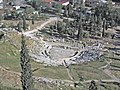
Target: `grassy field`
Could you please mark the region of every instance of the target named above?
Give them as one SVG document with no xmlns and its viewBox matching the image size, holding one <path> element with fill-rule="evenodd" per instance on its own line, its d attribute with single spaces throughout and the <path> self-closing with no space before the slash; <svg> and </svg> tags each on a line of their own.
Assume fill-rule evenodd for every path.
<svg viewBox="0 0 120 90">
<path fill-rule="evenodd" d="M 1 85 L 0 86 L 0 90 L 20 90 L 22 89 L 12 88 L 14 87 L 9 87 Z"/>
<path fill-rule="evenodd" d="M 55 85 L 54 86 L 49 84 L 42 84 L 42 83 L 40 83 L 39 84 L 37 83 L 35 85 L 36 88 L 40 88 L 40 90 L 89 90 L 89 84 L 86 84 L 85 86 L 80 85 L 79 87 L 69 87 L 69 86 L 62 86 L 62 85 L 58 86 Z M 102 83 L 101 85 L 100 83 L 96 83 L 98 90 L 119 90 L 119 87 L 117 85 L 113 85 L 113 84 L 106 84 L 106 83 Z M 39 90 L 39 89 L 38 89 Z"/>
<path fill-rule="evenodd" d="M 105 65 L 106 63 L 105 61 L 101 62 L 102 61 L 92 61 L 92 62 L 80 64 L 78 65 L 71 65 L 70 68 L 70 73 L 74 79 L 74 80 L 79 81 L 82 76 L 84 80 L 88 80 L 95 79 L 99 80 L 102 79 L 110 79 L 110 77 L 108 76 L 100 70 L 98 68 Z M 21 73 L 20 72 L 20 68 L 19 59 L 20 55 L 19 54 L 19 50 L 17 48 L 10 44 L 10 42 L 6 40 L 5 42 L 1 41 L 0 42 L 0 66 L 10 71 L 17 72 Z M 32 70 L 36 70 L 33 73 L 33 75 L 43 77 L 56 79 L 69 80 L 71 79 L 69 78 L 68 75 L 66 68 L 62 66 L 56 67 L 50 66 L 46 66 L 42 64 L 32 61 L 31 63 L 32 65 Z M 59 88 L 56 86 L 48 85 L 46 90 L 56 90 L 61 88 L 63 88 L 63 90 L 84 90 L 86 89 L 82 87 L 78 88 L 72 88 L 72 89 L 69 87 L 59 86 Z M 10 79 L 9 83 L 8 81 L 6 78 L 1 81 L 7 80 L 3 83 L 6 86 L 10 87 L 10 89 L 7 89 L 7 87 L 1 86 L 0 87 L 2 87 L 6 88 L 6 89 L 3 90 L 16 90 L 15 88 L 11 89 L 11 87 L 15 83 L 10 83 L 15 81 Z M 12 40 L 15 41 L 17 44 L 18 42 L 18 48 L 20 48 L 20 37 L 15 34 L 16 35 L 12 35 L 11 33 L 11 38 L 15 38 Z M 112 64 L 119 65 L 120 63 L 120 61 L 116 60 L 114 60 Z M 38 88 L 45 88 L 45 85 L 36 85 L 35 83 L 37 89 Z M 116 76 L 120 76 L 120 72 L 113 71 L 113 72 Z M 100 86 L 101 90 L 109 90 L 109 86 L 111 88 L 113 88 L 108 85 L 108 89 L 103 89 L 105 88 L 101 87 Z M 28 40 L 27 39 L 27 44 L 30 45 L 31 45 L 32 41 Z M 113 89 L 111 90 L 115 90 L 116 89 Z M 10 75 L 9 78 L 11 77 Z M 14 77 L 13 75 L 12 77 Z M 114 88 L 114 86 L 112 87 Z M 1 88 L 0 90 L 2 90 Z"/>
<path fill-rule="evenodd" d="M 110 77 L 108 76 L 99 69 L 98 68 L 105 65 L 105 62 L 95 61 L 94 62 L 90 62 L 86 64 L 72 65 L 71 68 L 71 73 L 75 79 L 75 80 L 79 80 L 79 77 L 81 77 L 85 80 L 96 79 L 98 80 L 103 79 L 110 79 Z"/>
<path fill-rule="evenodd" d="M 106 63 L 97 61 L 96 62 L 92 62 L 87 64 L 73 65 L 71 67 L 71 73 L 75 79 L 76 80 L 78 80 L 79 79 L 77 75 L 76 70 L 80 73 L 81 73 L 82 76 L 84 76 L 85 80 L 88 80 L 93 78 L 98 79 L 110 78 L 103 73 L 101 72 L 103 71 L 98 70 L 98 67 L 102 66 Z M 0 51 L 1 49 L 0 55 L 1 59 L 0 57 L 0 65 L 6 67 L 8 67 L 10 70 L 20 72 L 19 57 L 18 50 L 15 50 L 17 49 L 8 43 L 10 42 L 6 42 L 5 44 L 1 42 L 0 43 L 1 44 Z M 34 62 L 32 62 L 32 66 L 33 70 L 37 68 L 39 69 L 36 71 L 34 71 L 34 75 L 44 77 L 58 79 L 64 79 L 62 80 L 67 79 L 65 80 L 69 79 L 67 72 L 65 68 L 66 67 L 60 66 L 56 68 L 56 67 L 49 66 L 45 66 L 42 64 Z"/>
<path fill-rule="evenodd" d="M 111 67 L 113 68 L 117 68 L 117 70 L 111 70 L 113 75 L 114 75 L 118 78 L 120 78 L 120 58 L 116 57 L 113 58 L 115 59 L 112 59 Z"/>
<path fill-rule="evenodd" d="M 19 63 L 19 53 L 17 49 L 8 42 L 2 43 L 4 42 L 0 41 L 0 66 L 6 67 L 11 70 L 16 71 L 20 71 L 20 69 L 19 66 L 20 68 Z"/>
<path fill-rule="evenodd" d="M 0 58 L 1 56 L 0 61 L 0 65 L 8 68 L 13 71 L 15 71 L 20 72 L 19 57 L 19 51 L 13 46 L 8 42 L 3 43 L 1 40 L 0 44 L 1 48 L 0 46 Z M 103 71 L 98 70 L 99 67 L 105 65 L 105 62 L 101 62 L 97 61 L 95 62 L 91 62 L 87 64 L 73 65 L 71 67 L 71 73 L 76 80 L 78 80 L 78 75 L 77 77 L 76 69 L 78 69 L 78 70 L 81 74 L 81 75 L 85 77 L 85 80 L 88 80 L 95 77 L 95 79 L 97 79 L 104 78 L 102 79 L 109 77 L 107 76 L 103 73 L 101 72 Z M 50 78 L 61 79 L 69 79 L 67 72 L 65 68 L 66 67 L 60 66 L 56 68 L 56 67 L 49 66 L 45 66 L 42 64 L 34 62 L 32 62 L 32 66 L 33 70 L 37 68 L 39 69 L 33 73 L 35 74 L 33 75 L 44 77 Z M 88 71 L 91 75 L 88 76 L 87 72 L 88 74 Z M 27 41 L 29 45 L 29 43 L 31 42 Z M 14 37 L 13 35 L 12 39 Z M 15 41 L 17 42 L 16 39 Z M 20 42 L 19 40 L 18 42 Z"/>
</svg>

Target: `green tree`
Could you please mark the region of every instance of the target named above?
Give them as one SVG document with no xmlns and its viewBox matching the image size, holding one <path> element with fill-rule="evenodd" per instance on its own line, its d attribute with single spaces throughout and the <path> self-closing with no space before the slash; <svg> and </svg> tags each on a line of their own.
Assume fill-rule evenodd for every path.
<svg viewBox="0 0 120 90">
<path fill-rule="evenodd" d="M 80 10 L 78 18 L 77 16 L 79 26 L 78 27 L 78 31 L 77 38 L 78 40 L 82 40 L 83 36 L 83 12 L 85 8 L 84 9 L 84 4 L 83 0 L 81 0 L 80 2 L 79 0 L 80 6 Z"/>
<path fill-rule="evenodd" d="M 32 21 L 33 26 L 35 22 L 35 18 L 33 14 Z"/>
<path fill-rule="evenodd" d="M 103 23 L 102 22 L 102 18 L 101 13 L 97 18 L 97 33 L 98 31 L 101 36 L 102 27 Z"/>
<path fill-rule="evenodd" d="M 31 0 L 31 2 L 30 2 L 33 7 L 35 10 L 39 10 L 39 7 L 43 5 L 42 0 Z"/>
<path fill-rule="evenodd" d="M 25 10 L 26 15 L 27 14 L 31 14 L 35 11 L 34 8 L 30 7 L 32 8 L 27 7 Z"/>
<path fill-rule="evenodd" d="M 64 16 L 68 17 L 68 11 L 66 6 L 65 5 Z"/>
<path fill-rule="evenodd" d="M 104 17 L 103 22 L 103 28 L 102 33 L 102 37 L 105 37 L 105 33 L 106 25 L 106 19 Z"/>
<path fill-rule="evenodd" d="M 23 90 L 34 90 L 34 88 L 32 74 L 30 61 L 30 57 L 29 57 L 27 48 L 26 47 L 25 39 L 22 33 L 21 39 L 22 39 L 21 43 L 21 47 L 20 58 L 21 72 L 21 78 L 22 86 Z"/>
<path fill-rule="evenodd" d="M 78 40 L 82 40 L 83 36 L 83 32 L 82 21 L 82 15 L 79 20 L 78 32 L 77 36 Z"/>
<path fill-rule="evenodd" d="M 23 26 L 24 32 L 27 28 L 26 19 L 24 15 L 23 17 Z"/>
<path fill-rule="evenodd" d="M 62 30 L 63 26 L 62 28 L 62 22 L 58 21 L 57 24 L 57 30 L 60 35 L 62 35 Z"/>
<path fill-rule="evenodd" d="M 68 6 L 68 14 L 70 17 L 73 13 L 73 9 L 70 3 Z"/>
<path fill-rule="evenodd" d="M 108 0 L 107 2 L 107 6 L 109 10 L 112 10 L 112 0 Z"/>
<path fill-rule="evenodd" d="M 19 22 L 17 26 L 18 27 L 18 31 L 21 32 L 22 31 L 21 28 L 21 22 Z"/>
<path fill-rule="evenodd" d="M 62 6 L 62 5 L 57 3 L 56 2 L 54 6 L 59 14 L 60 12 L 61 14 Z"/>
<path fill-rule="evenodd" d="M 90 18 L 91 18 L 90 25 L 90 32 L 89 32 L 91 35 L 94 29 L 95 22 L 94 21 L 94 14 L 92 14 Z"/>
<path fill-rule="evenodd" d="M 0 21 L 4 19 L 4 16 L 2 15 L 0 15 Z"/>
</svg>

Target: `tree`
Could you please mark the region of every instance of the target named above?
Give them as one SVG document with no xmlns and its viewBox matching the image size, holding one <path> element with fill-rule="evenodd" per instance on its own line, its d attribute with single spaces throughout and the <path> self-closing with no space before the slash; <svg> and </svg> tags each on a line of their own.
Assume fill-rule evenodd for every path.
<svg viewBox="0 0 120 90">
<path fill-rule="evenodd" d="M 115 26 L 115 22 L 113 18 L 112 17 L 111 22 L 110 24 L 112 28 Z"/>
<path fill-rule="evenodd" d="M 63 8 L 65 8 L 64 12 L 64 16 L 68 17 L 68 11 L 66 6 Z"/>
<path fill-rule="evenodd" d="M 34 12 L 35 11 L 34 8 L 31 7 L 27 7 L 25 10 L 25 11 L 26 14 L 30 14 Z"/>
<path fill-rule="evenodd" d="M 35 22 L 35 20 L 34 22 L 35 18 L 33 14 L 32 21 L 33 26 Z"/>
<path fill-rule="evenodd" d="M 70 3 L 68 6 L 68 12 L 69 18 L 73 13 L 73 9 Z"/>
<path fill-rule="evenodd" d="M 90 19 L 91 17 L 90 25 L 90 32 L 89 32 L 91 35 L 94 29 L 95 22 L 94 21 L 94 14 L 91 14 L 91 15 Z"/>
<path fill-rule="evenodd" d="M 82 40 L 83 36 L 83 32 L 82 21 L 82 17 L 81 15 L 79 22 L 78 32 L 77 36 L 78 40 Z"/>
<path fill-rule="evenodd" d="M 21 23 L 19 22 L 17 26 L 18 27 L 18 31 L 21 32 L 22 31 L 21 28 Z"/>
<path fill-rule="evenodd" d="M 102 37 L 105 37 L 105 33 L 106 25 L 106 19 L 104 17 L 103 22 L 103 28 L 102 33 Z"/>
<path fill-rule="evenodd" d="M 20 58 L 21 72 L 21 78 L 22 86 L 23 90 L 34 90 L 34 88 L 32 74 L 30 60 L 30 56 L 29 58 L 27 47 L 26 49 L 25 39 L 23 35 L 23 33 L 21 39 L 22 39 L 21 43 L 21 47 Z"/>
<path fill-rule="evenodd" d="M 107 6 L 109 10 L 112 10 L 112 0 L 108 0 L 107 2 Z"/>
<path fill-rule="evenodd" d="M 81 0 L 80 5 L 80 10 L 79 17 L 76 18 L 79 19 L 78 22 L 79 23 L 78 32 L 77 36 L 78 40 L 82 40 L 83 36 L 83 25 L 82 27 L 83 21 L 83 13 L 82 13 L 84 10 L 84 2 L 85 1 Z"/>
<path fill-rule="evenodd" d="M 39 6 L 43 6 L 42 0 L 31 0 L 30 2 L 32 6 L 35 10 L 39 10 Z"/>
<path fill-rule="evenodd" d="M 101 13 L 97 18 L 97 31 L 101 33 L 99 33 L 101 36 L 102 27 L 102 23 L 103 25 L 102 20 L 102 18 Z"/>
<path fill-rule="evenodd" d="M 92 80 L 90 86 L 89 85 L 89 90 L 97 90 L 97 86 L 94 80 Z"/>
<path fill-rule="evenodd" d="M 24 32 L 27 28 L 27 26 L 25 16 L 23 16 L 23 26 Z"/>
<path fill-rule="evenodd" d="M 57 24 L 57 30 L 61 37 L 62 35 L 63 31 L 62 33 L 63 29 L 63 25 L 62 22 L 58 21 Z"/>
<path fill-rule="evenodd" d="M 54 7 L 58 13 L 61 13 L 62 7 L 62 5 L 57 3 L 56 4 L 55 2 Z"/>
</svg>

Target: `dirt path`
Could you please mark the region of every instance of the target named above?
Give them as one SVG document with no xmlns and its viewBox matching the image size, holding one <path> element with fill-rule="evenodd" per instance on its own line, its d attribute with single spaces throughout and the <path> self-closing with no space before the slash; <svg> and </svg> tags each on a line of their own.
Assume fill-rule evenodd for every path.
<svg viewBox="0 0 120 90">
<path fill-rule="evenodd" d="M 36 38 L 34 37 L 32 37 L 34 36 L 30 34 L 37 32 L 39 30 L 40 30 L 48 24 L 54 21 L 57 21 L 57 17 L 51 17 L 51 18 L 47 20 L 47 21 L 43 23 L 38 27 L 35 29 L 31 31 L 29 31 L 23 32 L 24 35 L 32 38 Z"/>
<path fill-rule="evenodd" d="M 109 61 L 108 60 L 106 65 L 99 68 L 100 70 L 101 68 L 103 72 L 113 79 L 113 80 L 118 81 L 120 82 L 120 78 L 119 80 L 115 75 L 113 75 L 109 69 L 109 67 L 112 62 L 112 60 Z"/>
<path fill-rule="evenodd" d="M 70 73 L 70 72 L 69 68 L 66 68 L 69 78 L 73 81 L 74 80 L 71 74 Z"/>
</svg>

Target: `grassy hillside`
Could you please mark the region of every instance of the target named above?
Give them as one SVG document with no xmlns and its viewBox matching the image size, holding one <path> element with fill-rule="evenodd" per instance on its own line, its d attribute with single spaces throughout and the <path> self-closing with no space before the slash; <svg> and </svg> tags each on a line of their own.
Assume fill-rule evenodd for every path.
<svg viewBox="0 0 120 90">
<path fill-rule="evenodd" d="M 4 68 L 5 70 L 9 71 L 9 73 L 5 71 L 5 73 L 1 68 L 0 72 L 0 76 L 1 74 L 2 78 L 0 78 L 0 82 L 2 83 L 0 86 L 0 90 L 17 90 L 15 88 L 20 88 L 21 87 L 20 83 L 20 77 L 17 76 L 11 73 L 11 72 L 15 72 L 20 73 L 20 64 L 19 59 L 20 55 L 19 54 L 19 50 L 17 48 L 10 44 L 10 42 L 6 40 L 5 42 L 1 41 L 0 42 L 0 67 Z M 70 73 L 74 79 L 74 80 L 79 81 L 81 76 L 84 80 L 98 79 L 96 80 L 105 79 L 111 79 L 111 78 L 99 69 L 97 69 L 105 65 L 106 65 L 106 60 L 102 61 L 97 61 L 86 63 L 81 64 L 77 65 L 71 65 L 70 68 Z M 55 79 L 70 80 L 69 76 L 68 75 L 66 68 L 62 66 L 56 67 L 50 66 L 46 66 L 42 64 L 32 61 L 31 63 L 32 65 L 33 75 L 40 77 L 51 78 Z M 48 88 L 45 90 L 56 90 L 58 88 L 57 86 L 49 85 L 39 83 L 34 85 L 36 86 L 34 87 L 39 88 Z M 117 86 L 113 86 L 108 84 L 104 86 L 108 87 L 108 89 L 106 89 L 100 86 L 101 90 L 109 90 L 109 88 L 112 88 L 112 90 L 116 90 Z M 110 65 L 119 65 L 120 61 L 118 60 L 113 60 L 112 64 Z M 63 90 L 71 90 L 71 87 L 59 86 L 59 88 L 63 88 Z M 72 88 L 72 90 L 85 90 L 85 88 L 81 87 L 79 88 Z M 119 71 L 113 71 L 114 74 L 118 77 L 119 77 Z M 18 41 L 20 44 L 20 41 L 18 37 Z M 30 43 L 32 42 L 30 41 L 26 41 Z M 17 87 L 15 86 L 18 85 Z M 13 37 L 15 37 L 14 35 Z M 19 79 L 17 79 L 18 77 Z"/>
</svg>

